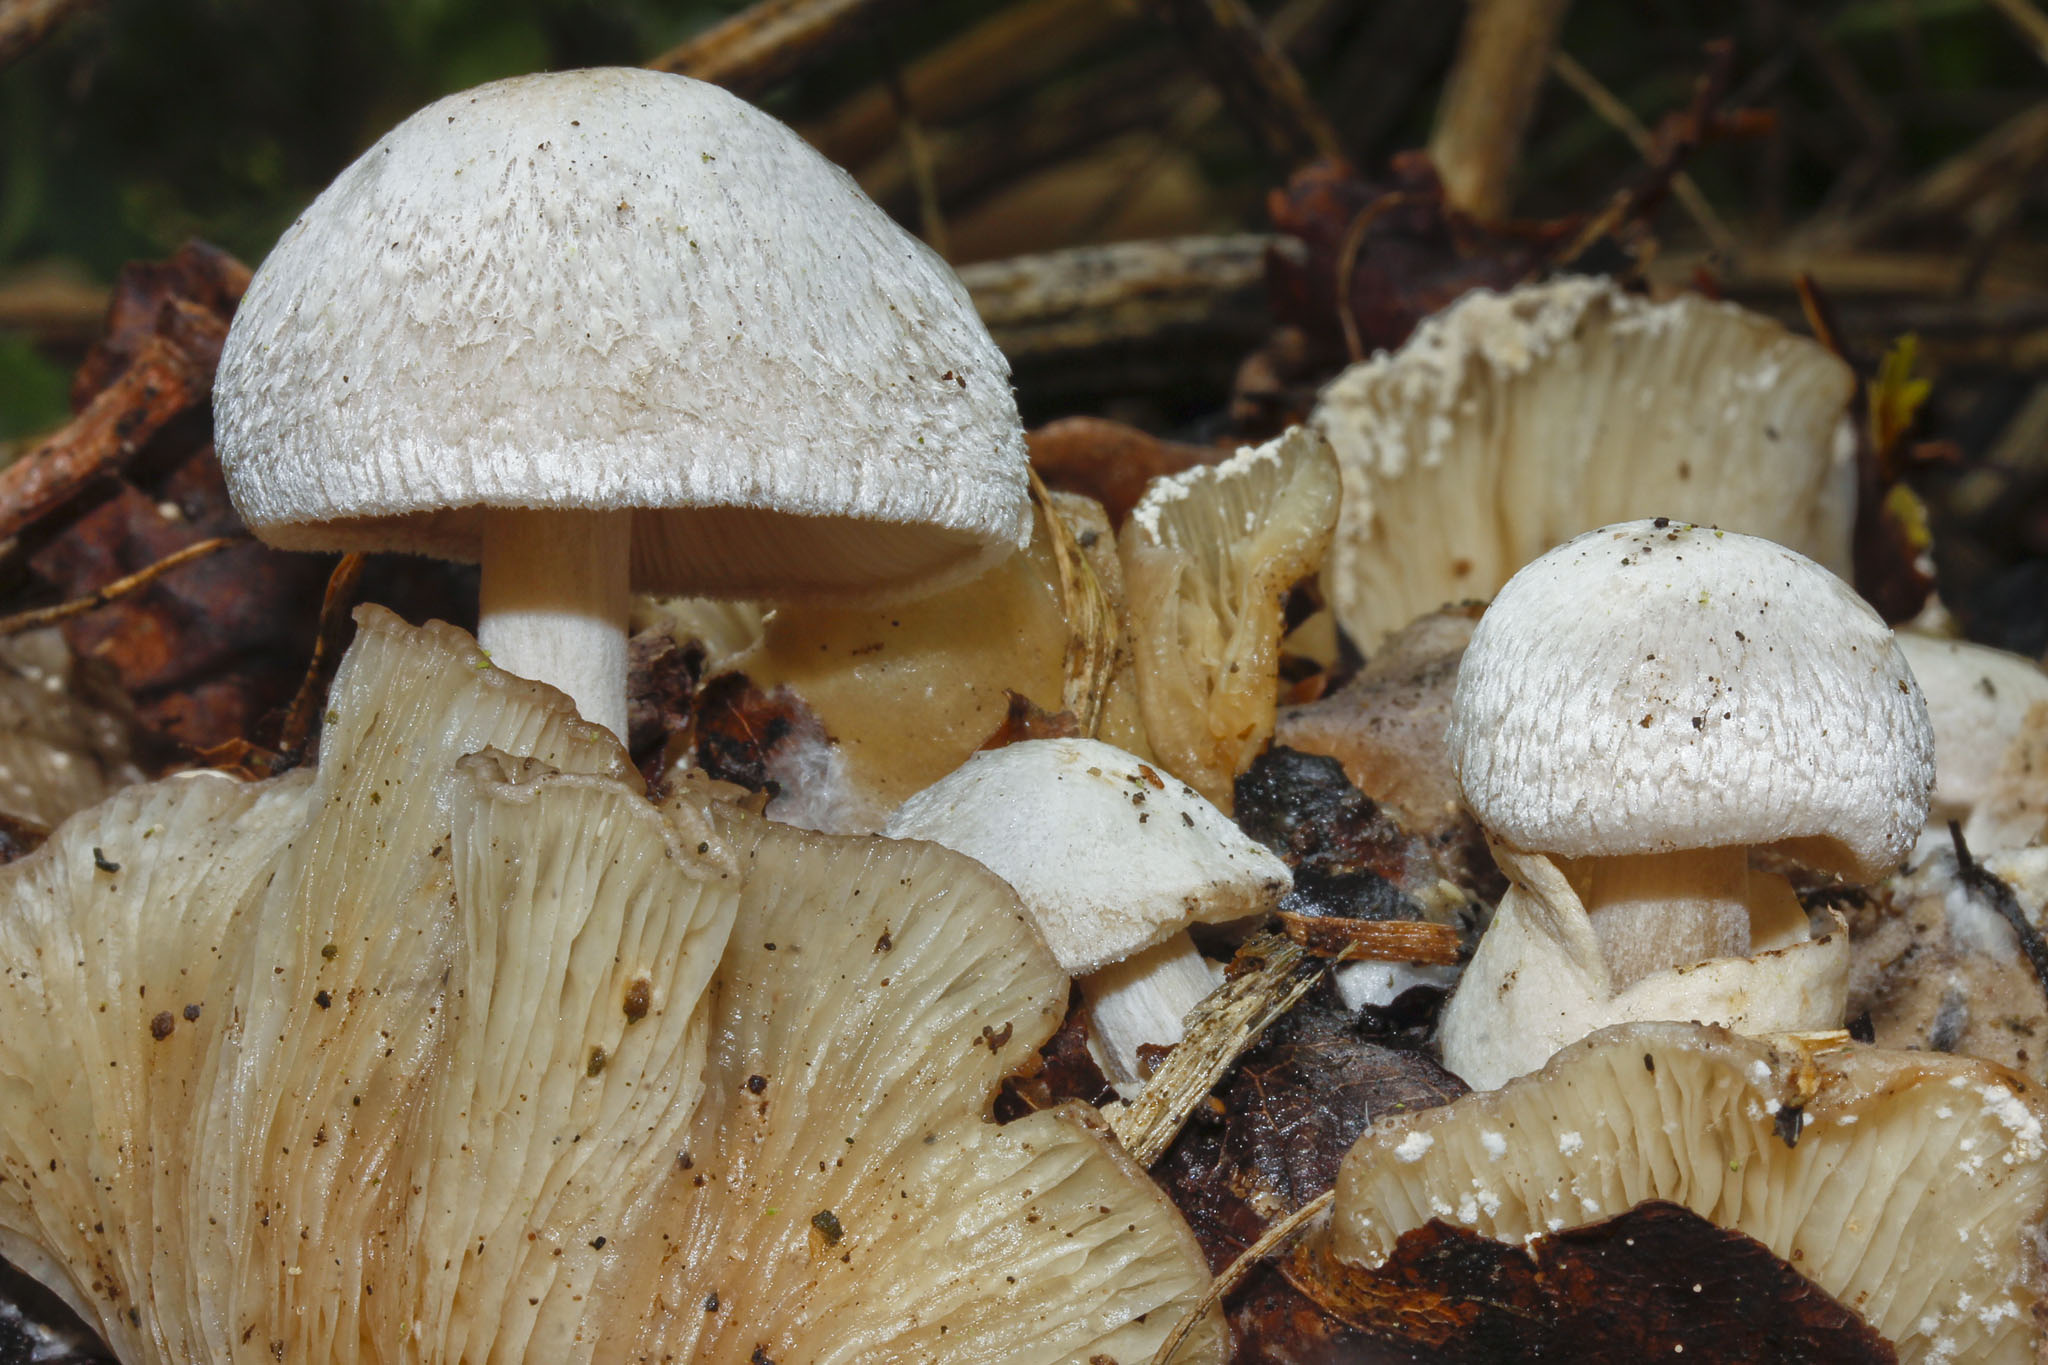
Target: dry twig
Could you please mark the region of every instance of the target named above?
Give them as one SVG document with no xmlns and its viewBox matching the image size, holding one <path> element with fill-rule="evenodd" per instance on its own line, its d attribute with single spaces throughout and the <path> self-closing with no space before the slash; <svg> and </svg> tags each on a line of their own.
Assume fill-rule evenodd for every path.
<svg viewBox="0 0 2048 1365">
<path fill-rule="evenodd" d="M 646 64 L 653 69 L 687 75 L 718 84 L 744 96 L 756 93 L 790 74 L 821 53 L 840 44 L 900 4 L 903 0 L 764 0 L 667 51 Z"/>
<path fill-rule="evenodd" d="M 88 613 L 148 586 L 170 572 L 186 564 L 247 541 L 247 534 L 211 538 L 187 546 L 133 573 L 121 577 L 86 595 L 46 607 L 28 610 L 0 618 L 0 638 L 51 625 Z"/>
<path fill-rule="evenodd" d="M 959 271 L 986 325 L 1012 360 L 1032 354 L 1081 350 L 1113 342 L 1142 340 L 1187 327 L 1219 326 L 1256 332 L 1264 327 L 1264 255 L 1273 238 L 1261 233 L 1210 237 L 1192 237 L 1075 248 L 971 265 Z"/>
<path fill-rule="evenodd" d="M 1282 911 L 1277 915 L 1283 935 L 1318 957 L 1346 962 L 1372 960 L 1455 966 L 1461 955 L 1461 934 L 1453 927 L 1420 920 L 1365 920 L 1326 916 L 1309 916 Z"/>
<path fill-rule="evenodd" d="M 1220 986 L 1188 1015 L 1185 1035 L 1148 1079 L 1136 1103 L 1111 1105 L 1104 1116 L 1130 1156 L 1141 1166 L 1150 1167 L 1166 1150 L 1192 1110 L 1273 1021 L 1292 1008 L 1323 974 L 1307 950 L 1278 936 L 1262 935 L 1245 944 L 1237 959 L 1258 965 Z"/>
<path fill-rule="evenodd" d="M 1151 6 L 1178 30 L 1225 101 L 1264 147 L 1287 167 L 1322 158 L 1341 158 L 1341 139 L 1311 97 L 1292 61 L 1239 0 L 1151 0 Z"/>
<path fill-rule="evenodd" d="M 1504 218 L 1510 205 L 1510 186 L 1525 134 L 1540 95 L 1549 53 L 1553 48 L 1571 0 L 1470 0 L 1457 56 L 1447 80 L 1428 149 L 1451 203 L 1481 220 Z"/>
<path fill-rule="evenodd" d="M 1155 1357 L 1152 1365 L 1170 1365 L 1174 1355 L 1201 1320 L 1263 1260 L 1278 1250 L 1300 1230 L 1333 1204 L 1335 1189 L 1323 1193 L 1273 1224 L 1213 1280 L 1211 1286 L 1180 1320 Z"/>
<path fill-rule="evenodd" d="M 117 472 L 171 421 L 205 399 L 210 380 L 181 347 L 159 336 L 145 342 L 131 364 L 68 424 L 0 473 L 0 537 L 14 536 L 69 501 L 99 479 Z"/>
<path fill-rule="evenodd" d="M 307 668 L 282 725 L 278 747 L 280 754 L 298 755 L 311 733 L 313 716 L 324 691 L 328 657 L 340 640 L 341 626 L 353 604 L 367 557 L 359 552 L 343 555 L 330 575 L 324 593 L 317 630 Z"/>
<path fill-rule="evenodd" d="M 2044 63 L 2048 63 L 2048 18 L 2028 0 L 1991 0 L 1992 4 L 2018 29 L 2028 38 L 2036 54 Z"/>
<path fill-rule="evenodd" d="M 1654 161 L 1657 149 L 1652 135 L 1631 110 L 1571 55 L 1559 49 L 1551 58 L 1552 71 L 1585 100 L 1597 115 L 1621 132 L 1647 161 Z M 1690 175 L 1682 170 L 1671 176 L 1672 191 L 1714 249 L 1732 254 L 1737 241 Z"/>
<path fill-rule="evenodd" d="M 1033 86 L 1136 22 L 1130 8 L 1097 0 L 1029 0 L 1002 8 L 980 24 L 918 57 L 903 68 L 901 81 L 905 99 L 927 124 L 941 124 Z M 861 167 L 890 148 L 897 138 L 897 103 L 886 86 L 878 84 L 855 95 L 822 119 L 799 130 L 822 153 L 842 166 Z"/>
</svg>

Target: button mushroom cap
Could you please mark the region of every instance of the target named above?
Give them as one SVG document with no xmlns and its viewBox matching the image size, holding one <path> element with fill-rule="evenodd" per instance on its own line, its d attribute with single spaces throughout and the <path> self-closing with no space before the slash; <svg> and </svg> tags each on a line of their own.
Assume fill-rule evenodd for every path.
<svg viewBox="0 0 2048 1365">
<path fill-rule="evenodd" d="M 1829 872 L 1871 879 L 1897 861 L 1919 830 L 1933 785 L 1932 734 L 1923 702 L 1889 628 L 1845 583 L 1803 556 L 1768 541 L 1660 519 L 1614 525 L 1578 537 L 1519 571 L 1488 608 L 1461 663 L 1448 744 L 1465 799 L 1491 834 L 1519 848 L 1572 857 L 1635 855 L 1734 845 L 1776 847 Z"/>
<path fill-rule="evenodd" d="M 597 567 L 581 571 L 623 620 L 626 564 L 644 589 L 739 596 L 855 598 L 968 576 L 1021 544 L 1028 530 L 1025 450 L 1005 363 L 952 272 L 787 127 L 714 86 L 659 72 L 599 69 L 512 78 L 446 98 L 407 119 L 343 172 L 286 233 L 253 279 L 225 346 L 215 388 L 217 449 L 237 508 L 260 537 L 290 549 L 399 550 L 486 563 L 484 647 L 519 672 L 490 637 L 494 564 L 505 562 L 514 600 L 548 592 L 518 584 L 521 567 L 547 579 L 565 572 L 537 562 L 567 522 L 492 515 L 492 508 L 582 512 Z"/>
<path fill-rule="evenodd" d="M 1178 1042 L 1184 1013 L 1214 988 L 1213 976 L 1184 931 L 1193 922 L 1220 923 L 1270 911 L 1292 885 L 1288 866 L 1190 787 L 1133 756 L 1099 741 L 1067 738 L 1024 741 L 975 755 L 952 774 L 904 802 L 883 832 L 892 837 L 931 840 L 980 861 L 1013 887 L 1063 970 L 1082 978 L 1111 1078 L 1127 1086 L 1136 1080 L 1138 1046 Z"/>
</svg>

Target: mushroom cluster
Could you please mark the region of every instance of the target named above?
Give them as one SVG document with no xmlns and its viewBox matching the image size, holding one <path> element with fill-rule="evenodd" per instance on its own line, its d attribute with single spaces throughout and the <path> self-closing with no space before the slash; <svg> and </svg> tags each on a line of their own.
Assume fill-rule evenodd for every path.
<svg viewBox="0 0 2048 1365">
<path fill-rule="evenodd" d="M 688 784 L 657 806 L 623 750 L 628 587 L 856 602 L 973 579 L 1027 542 L 1024 449 L 1005 365 L 952 273 L 786 128 L 710 85 L 642 71 L 582 71 L 504 81 L 443 100 L 408 119 L 347 170 L 287 233 L 251 285 L 217 374 L 217 444 L 240 511 L 275 545 L 401 550 L 483 561 L 482 641 L 366 607 L 330 695 L 317 767 L 253 785 L 205 772 L 124 788 L 0 875 L 0 1248 L 96 1324 L 123 1360 L 1150 1360 L 1179 1326 L 1178 1360 L 1221 1360 L 1217 1318 L 1194 1311 L 1209 1274 L 1186 1224 L 1080 1104 L 990 1123 L 995 1091 L 1059 1026 L 1070 985 L 1004 882 L 932 844 L 819 836 L 765 821 Z"/>
</svg>

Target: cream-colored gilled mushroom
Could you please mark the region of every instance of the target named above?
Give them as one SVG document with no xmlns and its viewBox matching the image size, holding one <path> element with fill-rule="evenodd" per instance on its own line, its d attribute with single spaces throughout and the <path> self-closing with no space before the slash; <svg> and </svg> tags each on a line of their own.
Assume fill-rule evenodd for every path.
<svg viewBox="0 0 2048 1365">
<path fill-rule="evenodd" d="M 1217 986 L 1217 976 L 1185 932 L 1192 922 L 1221 923 L 1271 911 L 1293 883 L 1287 865 L 1187 785 L 1129 754 L 1094 740 L 1026 740 L 976 755 L 959 769 L 903 804 L 884 831 L 893 838 L 929 840 L 973 857 L 1012 885 L 1064 971 L 1081 979 L 1097 1045 L 1109 1078 L 1128 1093 L 1142 1082 L 1138 1048 L 1179 1042 L 1186 1013 Z"/>
<path fill-rule="evenodd" d="M 717 980 L 707 1094 L 644 1226 L 644 1243 L 601 1292 L 634 1308 L 607 1328 L 600 1359 L 967 1362 L 1150 1361 L 1208 1281 L 1199 1249 L 1173 1205 L 1111 1139 L 1092 1109 L 1072 1103 L 997 1127 L 986 1116 L 1003 1076 L 1028 1062 L 1064 1017 L 1067 982 L 1004 885 L 957 855 L 928 844 L 816 835 L 728 811 L 720 824 L 741 855 L 746 882 L 739 918 Z M 1222 1365 L 1226 1339 L 1213 1311 L 1173 1361 Z"/>
<path fill-rule="evenodd" d="M 802 837 L 690 804 L 648 805 L 618 744 L 549 689 L 491 668 L 465 635 L 367 610 L 335 685 L 318 768 L 251 785 L 206 772 L 130 788 L 61 826 L 42 850 L 0 871 L 0 1250 L 69 1299 L 129 1362 L 618 1361 L 634 1342 L 717 1341 L 699 1359 L 822 1359 L 831 1346 L 894 1359 L 1006 1360 L 1149 1353 L 1207 1282 L 1198 1250 L 1164 1198 L 1073 1110 L 999 1130 L 983 1118 L 998 1077 L 1057 1025 L 1067 985 L 999 882 L 943 850 Z M 1213 1332 L 1192 1359 L 1221 1358 Z"/>
<path fill-rule="evenodd" d="M 1265 746 L 1274 731 L 1285 596 L 1296 583 L 1316 573 L 1337 523 L 1340 480 L 1329 446 L 1312 431 L 1296 428 L 1261 447 L 1244 449 L 1227 461 L 1155 479 L 1127 520 L 1119 538 L 1140 714 L 1146 737 L 1167 767 L 1217 806 L 1231 809 L 1233 780 Z"/>
<path fill-rule="evenodd" d="M 1523 568 L 1488 607 L 1461 662 L 1447 742 L 1464 798 L 1486 832 L 1511 886 L 1444 1015 L 1445 1063 L 1475 1087 L 1497 1086 L 1593 1028 L 1627 1019 L 1696 1018 L 1757 1032 L 1838 1026 L 1846 996 L 1847 934 L 1810 935 L 1808 918 L 1784 879 L 1749 868 L 1752 849 L 1776 850 L 1823 872 L 1870 881 L 1895 867 L 1920 829 L 1933 781 L 1932 740 L 1924 705 L 1888 627 L 1848 586 L 1806 557 L 1764 540 L 1659 519 L 1604 528 L 1578 537 Z"/>
<path fill-rule="evenodd" d="M 1605 279 L 1563 278 L 1498 294 L 1478 290 L 1422 325 L 1399 350 L 1353 366 L 1328 385 L 1309 421 L 1329 438 L 1344 472 L 1343 514 L 1322 582 L 1339 619 L 1369 656 L 1390 632 L 1448 602 L 1490 598 L 1520 566 L 1577 533 L 1620 520 L 1665 514 L 1770 538 L 1847 575 L 1854 510 L 1854 438 L 1845 413 L 1856 384 L 1848 366 L 1824 348 L 1753 312 L 1689 295 L 1660 304 L 1626 294 Z"/>
<path fill-rule="evenodd" d="M 1669 1200 L 1759 1241 L 1890 1339 L 1905 1362 L 2031 1363 L 2038 1345 L 2044 1214 L 2048 1214 L 2048 1114 L 2035 1087 L 1995 1065 L 1932 1053 L 1883 1051 L 1810 1036 L 1749 1039 L 1712 1026 L 1644 1022 L 1608 1028 L 1561 1052 L 1540 1072 L 1444 1106 L 1377 1122 L 1344 1158 L 1325 1245 L 1340 1262 L 1369 1267 L 1383 1262 L 1401 1234 L 1437 1217 L 1510 1243 L 1601 1220 L 1648 1200 Z"/>
<path fill-rule="evenodd" d="M 1990 647 L 1901 631 L 1897 639 L 1927 702 L 1935 743 L 1936 782 L 1930 819 L 1939 843 L 1947 842 L 1946 820 L 1959 820 L 1969 846 L 1980 854 L 2021 847 L 2048 837 L 2048 674 L 2034 660 Z"/>
<path fill-rule="evenodd" d="M 623 731 L 628 587 L 732 596 L 861 598 L 969 577 L 1021 544 L 1027 532 L 1026 455 L 1005 364 L 952 272 L 788 128 L 712 85 L 649 71 L 598 69 L 514 78 L 446 98 L 410 117 L 345 170 L 283 237 L 254 278 L 229 334 L 215 386 L 216 440 L 236 507 L 260 537 L 289 549 L 401 550 L 483 563 L 480 640 L 499 666 L 564 687 L 592 720 Z"/>
</svg>

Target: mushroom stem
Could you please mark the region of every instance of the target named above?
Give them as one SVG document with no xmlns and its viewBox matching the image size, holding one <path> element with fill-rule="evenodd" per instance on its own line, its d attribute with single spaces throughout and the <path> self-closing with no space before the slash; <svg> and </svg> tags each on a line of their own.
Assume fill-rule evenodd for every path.
<svg viewBox="0 0 2048 1365">
<path fill-rule="evenodd" d="M 1652 971 L 1719 958 L 1748 956 L 1750 940 L 1748 849 L 1736 846 L 1578 860 L 1573 880 L 1582 886 L 1582 898 L 1617 992 Z"/>
<path fill-rule="evenodd" d="M 632 511 L 516 508 L 482 510 L 482 570 L 478 640 L 495 665 L 517 675 L 545 682 L 569 694 L 583 718 L 626 735 L 626 668 Z"/>
<path fill-rule="evenodd" d="M 1184 929 L 1158 944 L 1082 978 L 1082 990 L 1088 1002 L 1097 1057 L 1110 1081 L 1129 1098 L 1143 1082 L 1137 1050 L 1143 1045 L 1170 1046 L 1183 1039 L 1185 1016 L 1217 987 L 1217 975 Z"/>
</svg>

